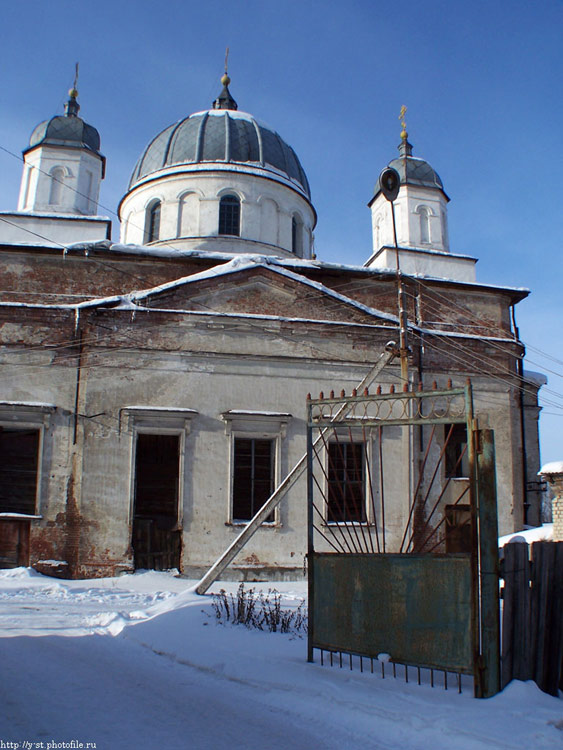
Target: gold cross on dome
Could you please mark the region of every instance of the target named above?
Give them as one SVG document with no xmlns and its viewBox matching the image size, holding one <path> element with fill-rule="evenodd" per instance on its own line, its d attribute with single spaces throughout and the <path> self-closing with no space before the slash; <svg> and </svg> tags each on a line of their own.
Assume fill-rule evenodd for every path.
<svg viewBox="0 0 563 750">
<path fill-rule="evenodd" d="M 404 105 L 402 105 L 398 119 L 400 120 L 403 130 L 407 130 L 406 129 L 405 115 L 407 111 L 407 107 Z"/>
</svg>

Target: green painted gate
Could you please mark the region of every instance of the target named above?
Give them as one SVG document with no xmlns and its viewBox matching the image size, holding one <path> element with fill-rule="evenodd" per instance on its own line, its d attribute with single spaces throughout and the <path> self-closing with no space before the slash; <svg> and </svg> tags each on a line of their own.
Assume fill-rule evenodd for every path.
<svg viewBox="0 0 563 750">
<path fill-rule="evenodd" d="M 496 501 L 493 431 L 479 429 L 473 414 L 471 385 L 458 389 L 380 393 L 312 399 L 308 400 L 308 532 L 309 616 L 308 657 L 313 662 L 316 650 L 372 658 L 387 653 L 395 664 L 474 675 L 475 696 L 488 697 L 499 691 L 498 571 Z"/>
</svg>

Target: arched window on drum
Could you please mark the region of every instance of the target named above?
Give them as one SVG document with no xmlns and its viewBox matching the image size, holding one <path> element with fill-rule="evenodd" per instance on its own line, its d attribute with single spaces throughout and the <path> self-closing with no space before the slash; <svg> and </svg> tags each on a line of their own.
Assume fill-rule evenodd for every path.
<svg viewBox="0 0 563 750">
<path fill-rule="evenodd" d="M 224 196 L 220 199 L 219 210 L 219 224 L 218 231 L 219 235 L 240 236 L 240 199 L 235 195 L 230 194 Z"/>
</svg>

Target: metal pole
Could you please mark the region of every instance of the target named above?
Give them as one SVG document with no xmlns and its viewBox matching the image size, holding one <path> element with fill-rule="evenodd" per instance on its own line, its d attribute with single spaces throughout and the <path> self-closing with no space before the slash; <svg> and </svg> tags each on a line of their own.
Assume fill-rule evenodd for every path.
<svg viewBox="0 0 563 750">
<path fill-rule="evenodd" d="M 399 252 L 396 229 L 396 223 L 394 207 L 394 202 L 390 201 L 392 216 L 394 243 L 396 255 L 397 290 L 398 296 L 399 324 L 400 348 L 399 346 L 401 365 L 401 379 L 403 383 L 408 383 L 408 352 L 407 335 L 408 323 L 406 305 L 406 300 L 400 267 Z"/>
<path fill-rule="evenodd" d="M 219 577 L 279 503 L 288 490 L 292 487 L 301 476 L 307 465 L 307 454 L 305 454 L 288 474 L 283 481 L 242 531 L 202 578 L 196 588 L 196 593 L 204 594 L 208 589 Z M 358 392 L 369 386 L 386 366 L 390 363 L 397 353 L 395 342 L 389 342 L 375 364 L 357 387 Z M 333 421 L 337 421 L 351 408 L 347 405 L 343 405 L 334 416 Z M 330 428 L 325 428 L 314 442 L 315 446 L 322 441 L 325 434 Z"/>
<path fill-rule="evenodd" d="M 314 514 L 313 507 L 314 499 L 313 476 L 313 433 L 311 413 L 311 404 L 308 402 L 307 409 L 307 511 L 308 535 L 307 566 L 308 580 L 308 633 L 307 644 L 308 662 L 314 662 L 314 589 L 314 535 L 313 520 Z M 321 662 L 322 660 L 322 649 L 321 651 Z"/>
</svg>

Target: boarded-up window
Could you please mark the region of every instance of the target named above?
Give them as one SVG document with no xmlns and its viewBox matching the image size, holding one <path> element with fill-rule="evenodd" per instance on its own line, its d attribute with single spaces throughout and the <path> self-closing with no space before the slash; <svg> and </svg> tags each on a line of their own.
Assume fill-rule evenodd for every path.
<svg viewBox="0 0 563 750">
<path fill-rule="evenodd" d="M 361 442 L 330 442 L 328 448 L 328 522 L 344 522 L 348 521 L 365 522 L 366 517 L 364 475 L 365 445 Z"/>
<path fill-rule="evenodd" d="M 250 520 L 269 498 L 274 489 L 274 467 L 275 463 L 274 440 L 268 439 L 242 438 L 235 437 L 234 442 L 233 471 L 233 503 L 232 516 L 234 521 Z M 266 520 L 271 523 L 275 520 L 273 512 Z"/>
<path fill-rule="evenodd" d="M 37 481 L 38 473 L 39 429 L 27 429 L 5 428 L 0 427 L 0 512 L 18 513 L 32 515 L 36 514 Z"/>
</svg>

